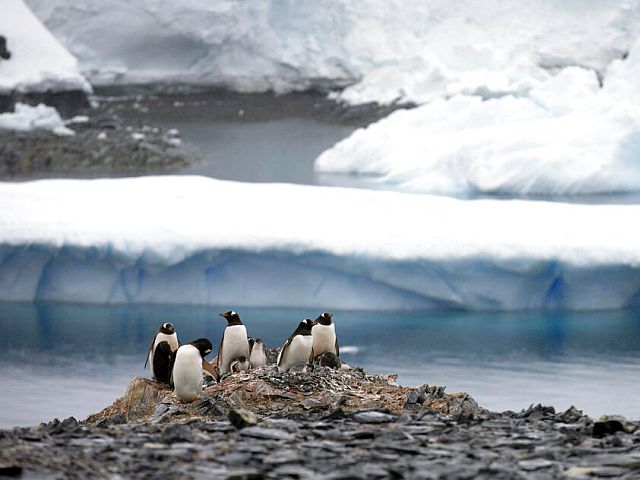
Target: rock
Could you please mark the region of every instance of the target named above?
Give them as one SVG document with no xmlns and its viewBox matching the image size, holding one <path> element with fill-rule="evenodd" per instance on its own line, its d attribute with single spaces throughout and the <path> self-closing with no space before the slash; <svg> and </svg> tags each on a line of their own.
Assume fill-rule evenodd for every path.
<svg viewBox="0 0 640 480">
<path fill-rule="evenodd" d="M 0 464 L 0 477 L 21 477 L 23 473 L 23 467 L 19 465 L 12 465 Z"/>
<path fill-rule="evenodd" d="M 255 426 L 251 427 L 248 427 L 241 430 L 242 435 L 255 438 L 270 440 L 293 440 L 293 435 L 285 431 L 280 429 L 270 428 L 266 428 Z"/>
<path fill-rule="evenodd" d="M 606 436 L 615 434 L 617 432 L 625 432 L 625 429 L 622 423 L 618 420 L 606 420 L 602 421 L 594 422 L 593 430 L 592 434 L 594 438 L 602 438 Z"/>
<path fill-rule="evenodd" d="M 396 420 L 397 417 L 384 412 L 378 411 L 361 411 L 352 414 L 353 420 L 359 423 L 373 423 L 375 424 L 392 422 Z"/>
<path fill-rule="evenodd" d="M 229 411 L 228 418 L 232 425 L 238 429 L 257 425 L 257 417 L 251 412 L 247 410 L 238 408 L 239 409 L 232 409 Z"/>
<path fill-rule="evenodd" d="M 576 409 L 573 405 L 564 412 L 558 415 L 557 416 L 559 420 L 565 423 L 573 423 L 579 421 L 583 416 L 583 411 Z"/>
<path fill-rule="evenodd" d="M 550 461 L 545 459 L 533 459 L 531 460 L 523 460 L 518 462 L 517 465 L 522 469 L 526 471 L 533 471 L 551 467 L 554 463 Z"/>
</svg>

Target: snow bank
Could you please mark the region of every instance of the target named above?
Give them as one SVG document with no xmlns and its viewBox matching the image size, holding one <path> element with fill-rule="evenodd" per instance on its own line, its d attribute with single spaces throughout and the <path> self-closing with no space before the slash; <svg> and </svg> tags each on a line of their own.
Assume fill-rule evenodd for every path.
<svg viewBox="0 0 640 480">
<path fill-rule="evenodd" d="M 50 180 L 18 184 L 0 183 L 0 302 L 41 300 L 106 303 L 142 302 L 381 309 L 456 308 L 495 310 L 556 308 L 571 309 L 611 309 L 640 303 L 640 226 L 635 220 L 640 214 L 640 205 L 613 205 L 591 206 L 525 201 L 466 201 L 434 196 L 323 187 L 225 182 L 202 177 L 168 177 L 97 180 Z"/>
<path fill-rule="evenodd" d="M 36 13 L 80 61 L 84 72 L 96 83 L 170 81 L 225 85 L 241 90 L 298 90 L 312 87 L 331 88 L 352 85 L 336 97 L 349 103 L 408 101 L 421 102 L 458 93 L 477 93 L 487 97 L 513 92 L 523 92 L 549 78 L 549 71 L 570 64 L 603 71 L 609 63 L 626 53 L 640 30 L 640 3 L 634 0 L 562 0 L 505 2 L 501 0 L 478 0 L 411 2 L 380 0 L 242 0 L 208 1 L 116 0 L 27 0 Z"/>
<path fill-rule="evenodd" d="M 606 75 L 603 89 L 593 71 L 575 67 L 566 68 L 524 97 L 507 96 L 484 101 L 479 97 L 459 95 L 447 100 L 441 99 L 415 109 L 399 111 L 365 129 L 359 130 L 321 155 L 315 162 L 316 171 L 365 174 L 378 176 L 371 181 L 407 191 L 461 195 L 484 193 L 566 195 L 640 191 L 640 38 L 626 60 L 613 62 Z"/>
<path fill-rule="evenodd" d="M 64 122 L 55 108 L 40 104 L 34 107 L 20 103 L 16 103 L 14 113 L 4 113 L 0 114 L 0 129 L 23 131 L 29 131 L 38 129 L 51 131 L 58 135 L 74 135 L 74 131 L 66 127 Z"/>
<path fill-rule="evenodd" d="M 0 60 L 0 95 L 7 95 L 13 91 L 22 92 L 33 92 L 78 90 L 89 92 L 91 87 L 79 71 L 76 60 L 54 37 L 33 14 L 22 0 L 3 0 L 0 6 L 0 34 L 7 38 L 7 47 L 12 57 L 8 60 Z"/>
</svg>

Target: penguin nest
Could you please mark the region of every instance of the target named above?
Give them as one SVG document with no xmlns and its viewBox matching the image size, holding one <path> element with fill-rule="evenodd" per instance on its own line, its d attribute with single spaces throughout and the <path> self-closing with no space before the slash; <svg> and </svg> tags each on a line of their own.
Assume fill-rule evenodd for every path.
<svg viewBox="0 0 640 480">
<path fill-rule="evenodd" d="M 428 410 L 447 415 L 470 414 L 478 408 L 476 402 L 465 393 L 453 394 L 444 394 L 444 388 L 425 385 L 417 389 L 399 386 L 395 381 L 396 375 L 380 376 L 366 373 L 361 369 L 337 370 L 317 366 L 312 372 L 298 373 L 281 373 L 272 365 L 224 377 L 221 383 L 214 383 L 205 387 L 201 398 L 188 404 L 179 403 L 168 386 L 138 376 L 131 381 L 124 396 L 102 411 L 87 418 L 86 423 L 162 422 L 183 423 L 195 420 L 207 421 L 226 416 L 229 410 L 243 408 L 263 417 L 289 417 L 320 418 L 341 411 L 347 412 L 362 409 L 384 410 L 397 415 L 407 410 L 414 412 Z"/>
</svg>

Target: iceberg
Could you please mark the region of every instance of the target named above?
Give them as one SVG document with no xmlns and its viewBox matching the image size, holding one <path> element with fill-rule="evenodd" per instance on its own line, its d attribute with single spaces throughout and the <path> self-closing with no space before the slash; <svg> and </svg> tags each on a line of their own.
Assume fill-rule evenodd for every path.
<svg viewBox="0 0 640 480">
<path fill-rule="evenodd" d="M 82 70 L 94 84 L 172 82 L 225 86 L 242 91 L 338 89 L 333 97 L 349 104 L 409 102 L 419 103 L 457 94 L 478 94 L 487 98 L 512 93 L 522 94 L 550 77 L 557 68 L 577 65 L 603 73 L 611 61 L 626 55 L 640 29 L 640 3 L 630 0 L 552 0 L 546 1 L 524 0 L 514 4 L 497 0 L 477 0 L 413 2 L 374 0 L 237 0 L 216 1 L 184 0 L 179 2 L 107 0 L 27 0 L 37 15 L 79 60 Z"/>
<path fill-rule="evenodd" d="M 319 156 L 314 164 L 317 171 L 371 176 L 371 184 L 406 191 L 469 197 L 485 194 L 564 196 L 635 192 L 640 190 L 640 38 L 626 59 L 614 61 L 607 70 L 602 88 L 594 71 L 578 67 L 567 67 L 521 97 L 511 95 L 485 100 L 478 96 L 457 95 L 448 99 L 440 99 L 411 110 L 400 110 L 364 129 L 360 129 Z"/>
<path fill-rule="evenodd" d="M 0 301 L 58 301 L 100 303 L 167 303 L 381 310 L 414 309 L 523 310 L 548 309 L 591 310 L 629 307 L 640 304 L 640 226 L 633 220 L 640 215 L 640 205 L 584 205 L 531 201 L 465 200 L 429 195 L 341 188 L 229 182 L 202 177 L 164 176 L 120 179 L 78 180 L 48 180 L 20 183 L 0 183 Z"/>
<path fill-rule="evenodd" d="M 75 135 L 74 131 L 67 127 L 55 108 L 40 104 L 34 107 L 17 102 L 13 113 L 0 113 L 0 129 L 21 131 L 44 130 L 48 130 L 60 136 Z"/>
<path fill-rule="evenodd" d="M 3 0 L 0 6 L 0 34 L 6 38 L 8 51 L 11 55 L 8 60 L 0 59 L 0 95 L 9 95 L 15 92 L 21 93 L 42 92 L 76 91 L 91 92 L 91 86 L 80 72 L 75 57 L 69 53 L 43 25 L 22 0 Z"/>
</svg>

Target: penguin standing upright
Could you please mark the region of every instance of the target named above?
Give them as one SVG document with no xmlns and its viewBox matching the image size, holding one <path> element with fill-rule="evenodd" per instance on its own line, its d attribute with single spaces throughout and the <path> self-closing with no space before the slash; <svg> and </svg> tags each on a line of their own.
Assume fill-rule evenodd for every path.
<svg viewBox="0 0 640 480">
<path fill-rule="evenodd" d="M 335 325 L 332 321 L 332 313 L 322 313 L 315 321 L 312 330 L 314 357 L 316 357 L 323 353 L 328 352 L 333 354 L 339 357 L 339 346 L 335 330 Z"/>
<path fill-rule="evenodd" d="M 277 365 L 280 372 L 288 372 L 293 365 L 300 363 L 311 363 L 313 359 L 313 338 L 311 332 L 314 322 L 309 319 L 304 319 L 298 326 L 291 336 L 287 339 L 278 356 Z"/>
<path fill-rule="evenodd" d="M 234 310 L 219 314 L 227 320 L 227 326 L 222 337 L 219 350 L 217 367 L 220 375 L 231 373 L 230 363 L 242 356 L 249 359 L 249 343 L 246 329 L 239 316 Z"/>
<path fill-rule="evenodd" d="M 250 351 L 250 355 L 249 360 L 252 368 L 263 367 L 267 365 L 267 358 L 264 349 L 263 339 L 258 338 L 252 343 Z"/>
<path fill-rule="evenodd" d="M 172 380 L 177 398 L 184 402 L 189 402 L 194 400 L 201 394 L 203 382 L 202 366 L 205 356 L 212 352 L 212 344 L 207 338 L 200 338 L 180 347 L 175 354 L 175 359 L 172 372 Z"/>
<path fill-rule="evenodd" d="M 155 335 L 150 345 L 145 363 L 145 368 L 149 362 L 151 373 L 153 379 L 168 384 L 171 370 L 171 359 L 172 355 L 179 347 L 179 342 L 173 324 L 169 323 L 163 323 Z"/>
</svg>

